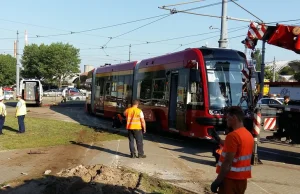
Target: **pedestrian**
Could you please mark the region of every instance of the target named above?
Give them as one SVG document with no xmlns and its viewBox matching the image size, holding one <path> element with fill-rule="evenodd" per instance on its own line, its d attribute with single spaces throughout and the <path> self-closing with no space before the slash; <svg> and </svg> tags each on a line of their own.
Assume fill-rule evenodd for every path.
<svg viewBox="0 0 300 194">
<path fill-rule="evenodd" d="M 139 104 L 139 100 L 134 100 L 133 103 L 132 107 L 127 109 L 124 112 L 124 116 L 126 117 L 127 125 L 126 123 L 126 128 L 128 131 L 129 145 L 131 156 L 131 158 L 137 158 L 135 157 L 142 158 L 146 158 L 146 155 L 144 155 L 143 144 L 143 133 L 146 133 L 146 126 L 144 118 L 144 115 L 141 109 L 138 108 Z M 136 141 L 138 153 L 138 156 L 136 156 L 135 148 L 134 143 L 134 138 Z"/>
<path fill-rule="evenodd" d="M 4 103 L 3 102 L 4 97 L 2 96 L 0 96 L 0 135 L 4 135 L 3 134 L 2 130 L 5 122 L 5 118 L 7 114 L 6 109 L 6 107 Z"/>
<path fill-rule="evenodd" d="M 290 97 L 286 95 L 285 94 L 284 99 L 283 105 L 288 105 L 289 101 L 290 101 Z"/>
<path fill-rule="evenodd" d="M 285 142 L 288 143 L 292 143 L 291 138 L 289 134 L 289 131 L 288 130 L 284 130 L 283 132 L 283 128 L 282 130 L 283 136 L 287 137 L 286 138 Z M 286 96 L 285 94 L 284 99 L 283 105 L 288 106 L 290 99 L 290 98 L 287 94 Z M 283 120 L 280 122 L 285 122 Z"/>
<path fill-rule="evenodd" d="M 251 178 L 251 159 L 253 150 L 254 142 L 253 136 L 251 134 L 243 125 L 244 115 L 243 111 L 240 107 L 235 106 L 228 108 L 227 117 L 227 126 L 231 129 L 227 136 L 225 140 L 223 149 L 217 167 L 216 171 L 218 175 L 214 182 L 211 185 L 211 191 L 215 193 L 224 194 L 244 194 L 247 187 L 247 179 Z"/>
<path fill-rule="evenodd" d="M 26 102 L 23 100 L 21 95 L 17 95 L 18 102 L 16 108 L 16 117 L 18 120 L 19 129 L 18 133 L 25 133 L 25 126 L 24 122 L 25 116 L 27 113 L 26 106 Z"/>
</svg>

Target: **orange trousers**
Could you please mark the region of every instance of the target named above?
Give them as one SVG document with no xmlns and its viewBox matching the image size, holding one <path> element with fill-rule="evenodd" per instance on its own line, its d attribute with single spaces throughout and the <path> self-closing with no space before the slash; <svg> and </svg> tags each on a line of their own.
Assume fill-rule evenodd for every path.
<svg viewBox="0 0 300 194">
<path fill-rule="evenodd" d="M 247 186 L 247 179 L 243 180 L 237 180 L 225 178 L 222 184 L 219 189 L 218 194 L 244 194 L 246 190 Z"/>
</svg>

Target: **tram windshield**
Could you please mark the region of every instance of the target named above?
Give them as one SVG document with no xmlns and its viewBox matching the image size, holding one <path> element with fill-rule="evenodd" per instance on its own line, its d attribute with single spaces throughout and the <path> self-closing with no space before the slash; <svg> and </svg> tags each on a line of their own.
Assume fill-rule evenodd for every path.
<svg viewBox="0 0 300 194">
<path fill-rule="evenodd" d="M 210 108 L 215 109 L 223 108 L 229 106 L 237 106 L 240 102 L 242 95 L 242 89 L 243 85 L 242 80 L 242 70 L 244 63 L 243 61 L 223 60 L 225 61 L 219 60 L 212 60 L 206 61 L 206 65 L 208 80 L 208 84 L 209 98 Z"/>
</svg>

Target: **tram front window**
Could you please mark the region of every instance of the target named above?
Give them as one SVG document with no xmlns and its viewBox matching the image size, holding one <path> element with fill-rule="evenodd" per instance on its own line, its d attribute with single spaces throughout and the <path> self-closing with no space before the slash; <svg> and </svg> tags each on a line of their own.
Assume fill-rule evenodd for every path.
<svg viewBox="0 0 300 194">
<path fill-rule="evenodd" d="M 210 108 L 215 109 L 223 108 L 227 106 L 237 106 L 240 102 L 242 95 L 242 75 L 241 71 L 243 66 L 243 61 L 232 61 L 212 60 L 210 61 L 206 61 L 207 74 L 208 78 L 208 87 L 210 103 Z"/>
</svg>

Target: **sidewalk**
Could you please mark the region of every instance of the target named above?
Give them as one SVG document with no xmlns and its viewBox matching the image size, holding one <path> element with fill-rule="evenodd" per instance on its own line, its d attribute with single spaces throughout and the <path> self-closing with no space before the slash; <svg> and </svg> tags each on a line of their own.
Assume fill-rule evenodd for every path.
<svg viewBox="0 0 300 194">
<path fill-rule="evenodd" d="M 215 172 L 214 159 L 211 155 L 210 151 L 203 148 L 189 148 L 183 147 L 185 142 L 180 142 L 173 140 L 166 140 L 160 137 L 154 137 L 148 137 L 149 140 L 144 141 L 146 157 L 146 159 L 133 159 L 129 158 L 128 141 L 124 140 L 106 142 L 102 145 L 94 144 L 90 147 L 94 157 L 92 158 L 87 157 L 84 159 L 84 163 L 89 164 L 104 164 L 110 166 L 125 166 L 158 177 L 185 188 L 198 193 L 204 193 L 204 187 L 209 188 L 209 186 L 216 176 Z M 295 194 L 299 193 L 300 187 L 300 166 L 267 161 L 263 161 L 263 165 L 253 167 L 253 178 L 248 183 L 247 194 L 275 194 L 284 193 Z M 98 155 L 94 153 L 98 151 Z"/>
</svg>

